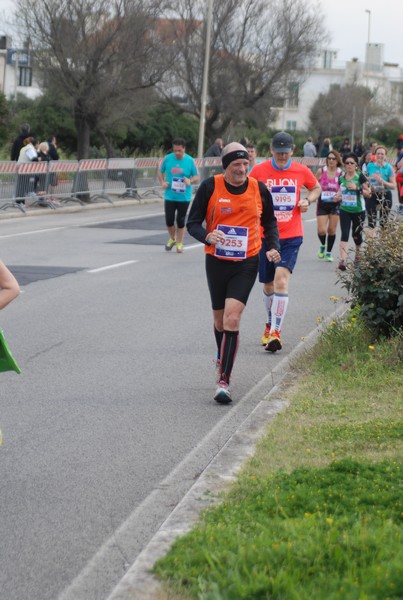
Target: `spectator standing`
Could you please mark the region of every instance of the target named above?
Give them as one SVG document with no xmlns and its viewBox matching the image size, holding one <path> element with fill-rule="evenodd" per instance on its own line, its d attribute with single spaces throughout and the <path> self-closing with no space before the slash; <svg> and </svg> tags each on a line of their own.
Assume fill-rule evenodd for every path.
<svg viewBox="0 0 403 600">
<path fill-rule="evenodd" d="M 353 149 L 354 155 L 355 153 L 357 157 L 360 158 L 362 157 L 365 151 L 362 141 L 363 140 L 357 140 L 355 144 Z"/>
<path fill-rule="evenodd" d="M 359 165 L 360 169 L 365 176 L 367 173 L 368 164 L 372 162 L 372 152 L 369 150 L 364 153 L 364 154 L 359 162 Z"/>
<path fill-rule="evenodd" d="M 43 173 L 35 176 L 35 193 L 38 195 L 45 195 L 47 191 L 47 173 Z M 38 162 L 50 162 L 49 150 L 49 146 L 48 142 L 41 142 L 38 146 Z"/>
<path fill-rule="evenodd" d="M 318 252 L 318 258 L 324 259 L 329 262 L 333 262 L 332 249 L 335 243 L 337 226 L 339 222 L 339 202 L 335 202 L 335 196 L 340 186 L 339 179 L 342 173 L 342 162 L 338 152 L 332 149 L 326 158 L 326 165 L 318 169 L 316 176 L 322 190 L 321 195 L 317 204 L 317 231 L 320 242 L 320 248 Z"/>
<path fill-rule="evenodd" d="M 247 143 L 245 146 L 247 150 L 248 154 L 249 163 L 248 174 L 255 165 L 260 163 L 260 160 L 257 160 L 257 153 L 255 145 L 252 143 Z"/>
<path fill-rule="evenodd" d="M 304 157 L 314 157 L 317 155 L 317 151 L 315 145 L 314 145 L 311 137 L 309 137 L 303 147 L 303 153 Z"/>
<path fill-rule="evenodd" d="M 38 154 L 38 160 L 41 161 L 49 162 L 51 159 L 49 151 L 49 143 L 45 141 L 40 143 L 39 142 L 37 154 Z"/>
<path fill-rule="evenodd" d="M 24 145 L 24 140 L 30 136 L 30 125 L 26 123 L 21 125 L 19 134 L 14 140 L 12 145 L 10 157 L 11 161 L 18 161 L 20 152 Z"/>
<path fill-rule="evenodd" d="M 322 148 L 320 152 L 320 157 L 324 158 L 327 157 L 328 153 L 332 150 L 332 146 L 331 141 L 329 137 L 325 138 L 324 139 Z"/>
<path fill-rule="evenodd" d="M 204 180 L 199 187 L 192 205 L 187 223 L 189 233 L 205 245 L 206 261 L 206 272 L 213 312 L 214 332 L 217 348 L 218 386 L 214 396 L 215 401 L 221 404 L 229 404 L 232 400 L 229 385 L 239 341 L 240 319 L 257 276 L 261 241 L 261 228 L 263 228 L 266 247 L 264 256 L 267 261 L 280 261 L 277 224 L 275 219 L 271 194 L 263 184 L 247 176 L 249 160 L 247 149 L 237 142 L 232 142 L 224 148 L 222 159 L 224 174 L 219 174 Z"/>
<path fill-rule="evenodd" d="M 164 190 L 164 202 L 166 226 L 170 237 L 165 246 L 165 251 L 171 251 L 176 244 L 177 253 L 183 253 L 183 239 L 185 231 L 185 222 L 186 216 L 192 197 L 192 184 L 199 182 L 199 177 L 196 165 L 192 157 L 185 152 L 186 147 L 185 140 L 181 138 L 178 138 L 173 141 L 173 152 L 167 155 L 162 161 L 158 170 L 158 177 L 161 185 Z"/>
<path fill-rule="evenodd" d="M 289 280 L 295 266 L 303 238 L 302 213 L 307 212 L 309 205 L 317 200 L 321 191 L 320 185 L 308 167 L 291 160 L 294 147 L 294 142 L 292 136 L 285 132 L 274 134 L 271 145 L 272 158 L 257 165 L 252 169 L 250 176 L 264 183 L 272 194 L 275 213 L 279 231 L 281 260 L 274 265 L 267 260 L 267 247 L 261 249 L 259 269 L 259 280 L 263 285 L 263 294 L 267 317 L 266 327 L 261 341 L 267 351 L 274 352 L 283 348 L 280 335 L 288 305 L 288 292 Z M 308 191 L 306 197 L 301 198 L 301 189 L 305 187 Z"/>
<path fill-rule="evenodd" d="M 57 148 L 57 140 L 56 136 L 50 136 L 47 141 L 49 146 L 48 155 L 51 161 L 56 161 L 60 159 L 60 157 Z M 54 189 L 58 183 L 58 177 L 56 172 L 51 172 L 49 175 L 49 184 L 51 193 L 55 193 Z M 54 201 L 58 201 L 55 198 Z"/>
<path fill-rule="evenodd" d="M 57 148 L 57 140 L 55 136 L 50 136 L 47 141 L 49 148 L 48 155 L 49 153 L 50 160 L 59 160 L 59 154 Z"/>
<path fill-rule="evenodd" d="M 378 144 L 376 141 L 372 141 L 369 146 L 368 151 L 371 152 L 372 158 L 373 163 L 376 159 L 375 155 Z"/>
<path fill-rule="evenodd" d="M 346 153 L 351 153 L 351 146 L 350 141 L 348 137 L 347 137 L 345 138 L 344 138 L 343 142 L 339 149 L 339 154 L 341 155 L 342 159 L 344 159 L 344 155 L 348 154 Z"/>
<path fill-rule="evenodd" d="M 346 270 L 346 266 L 348 255 L 348 242 L 351 229 L 353 238 L 355 245 L 355 263 L 358 263 L 360 258 L 360 250 L 363 240 L 362 235 L 365 218 L 365 204 L 364 197 L 368 197 L 372 194 L 366 178 L 358 169 L 358 157 L 353 153 L 348 153 L 343 159 L 346 171 L 339 178 L 340 187 L 335 196 L 335 200 L 341 202 L 340 207 L 340 222 L 341 230 L 340 253 L 340 261 L 338 267 L 341 270 Z"/>
<path fill-rule="evenodd" d="M 208 148 L 204 156 L 207 157 L 219 157 L 221 156 L 224 145 L 223 140 L 222 138 L 216 138 L 214 143 Z"/>
<path fill-rule="evenodd" d="M 216 138 L 215 142 L 209 147 L 204 156 L 206 158 L 212 158 L 221 157 L 224 144 L 222 138 Z M 204 179 L 210 176 L 217 174 L 222 171 L 221 165 L 217 166 L 213 165 L 204 166 L 201 171 L 201 179 Z"/>
<path fill-rule="evenodd" d="M 34 162 L 38 161 L 38 141 L 34 137 L 30 136 L 23 140 L 23 145 L 20 151 L 18 159 L 18 163 L 26 162 L 24 163 Z"/>
<path fill-rule="evenodd" d="M 29 195 L 35 195 L 35 186 L 36 178 L 32 178 L 32 176 L 28 174 L 17 174 L 17 197 L 16 202 L 19 204 L 25 204 L 25 197 Z M 18 163 L 23 163 L 38 162 L 38 142 L 34 137 L 30 136 L 24 139 L 23 146 L 20 151 L 18 159 Z"/>
</svg>

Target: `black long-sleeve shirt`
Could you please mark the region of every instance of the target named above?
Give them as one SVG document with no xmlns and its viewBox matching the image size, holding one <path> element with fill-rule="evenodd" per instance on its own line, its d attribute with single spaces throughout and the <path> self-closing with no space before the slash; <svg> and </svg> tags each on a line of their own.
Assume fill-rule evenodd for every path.
<svg viewBox="0 0 403 600">
<path fill-rule="evenodd" d="M 204 244 L 209 245 L 205 238 L 209 232 L 203 225 L 205 220 L 209 201 L 215 189 L 215 182 L 214 177 L 209 177 L 200 184 L 190 209 L 187 221 L 187 228 L 191 236 Z M 267 245 L 267 249 L 280 249 L 277 221 L 274 212 L 273 203 L 271 194 L 263 182 L 258 181 L 259 189 L 262 201 L 262 207 L 261 224 L 263 228 L 264 236 Z M 248 177 L 243 185 L 239 186 L 234 186 L 225 181 L 225 185 L 229 192 L 234 195 L 241 195 L 248 189 Z"/>
</svg>

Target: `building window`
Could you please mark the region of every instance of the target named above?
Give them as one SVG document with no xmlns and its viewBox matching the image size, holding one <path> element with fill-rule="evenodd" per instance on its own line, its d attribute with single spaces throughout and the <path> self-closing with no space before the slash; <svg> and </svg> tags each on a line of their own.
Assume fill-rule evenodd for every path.
<svg viewBox="0 0 403 600">
<path fill-rule="evenodd" d="M 295 120 L 291 121 L 286 121 L 286 130 L 289 131 L 296 131 L 297 127 L 297 121 L 293 121 Z"/>
<path fill-rule="evenodd" d="M 299 83 L 297 82 L 291 82 L 288 86 L 288 97 L 287 106 L 293 108 L 294 108 L 298 107 L 299 101 Z"/>
<path fill-rule="evenodd" d="M 32 84 L 32 71 L 30 67 L 19 67 L 19 83 L 18 85 L 22 87 L 30 87 Z"/>
</svg>

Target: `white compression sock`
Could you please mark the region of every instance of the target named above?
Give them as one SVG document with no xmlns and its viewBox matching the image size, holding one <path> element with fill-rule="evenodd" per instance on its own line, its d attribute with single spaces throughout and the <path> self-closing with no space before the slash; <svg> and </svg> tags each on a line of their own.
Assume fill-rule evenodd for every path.
<svg viewBox="0 0 403 600">
<path fill-rule="evenodd" d="M 273 303 L 272 302 L 271 313 L 272 317 L 271 324 L 271 331 L 280 331 L 282 327 L 285 315 L 287 310 L 288 304 L 289 299 L 288 294 L 274 294 Z"/>
<path fill-rule="evenodd" d="M 272 293 L 268 295 L 263 291 L 263 300 L 264 304 L 267 314 L 267 319 L 266 323 L 271 324 L 271 312 L 274 295 L 274 293 Z"/>
</svg>

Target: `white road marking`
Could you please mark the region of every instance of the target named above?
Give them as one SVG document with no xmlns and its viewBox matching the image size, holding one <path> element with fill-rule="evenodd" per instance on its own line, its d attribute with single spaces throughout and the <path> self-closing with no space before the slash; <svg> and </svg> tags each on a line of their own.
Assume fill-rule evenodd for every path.
<svg viewBox="0 0 403 600">
<path fill-rule="evenodd" d="M 46 229 L 27 231 L 29 232 L 24 232 L 0 236 L 0 239 L 4 239 L 9 238 L 22 236 L 35 234 L 42 233 L 57 231 L 62 230 L 67 228 L 63 226 L 64 227 L 59 227 Z"/>
<path fill-rule="evenodd" d="M 131 261 L 127 261 L 110 265 L 105 266 L 93 269 L 87 270 L 88 273 L 95 273 L 100 272 L 111 269 L 117 268 L 131 264 L 133 264 L 139 262 L 138 260 L 129 260 Z"/>
<path fill-rule="evenodd" d="M 0 236 L 0 239 L 3 239 L 36 234 L 57 231 L 79 227 L 87 227 L 91 225 L 95 225 L 107 223 L 121 222 L 131 220 L 139 220 L 144 218 L 159 217 L 165 214 L 162 212 L 157 213 L 150 213 L 133 217 L 125 217 L 123 218 L 93 221 L 87 223 L 79 224 L 72 224 L 67 226 L 63 226 L 44 229 L 36 230 L 32 230 L 25 232 L 3 235 Z"/>
<path fill-rule="evenodd" d="M 185 248 L 185 252 L 189 250 L 194 250 L 192 249 L 198 248 L 204 246 L 204 244 L 200 243 L 196 243 L 198 244 L 187 245 L 183 248 Z"/>
<path fill-rule="evenodd" d="M 127 217 L 114 219 L 106 219 L 95 221 L 91 221 L 82 225 L 80 223 L 79 227 L 86 227 L 89 225 L 93 225 L 109 223 L 113 223 L 127 221 L 140 220 L 146 218 L 159 217 L 164 215 L 164 212 L 159 212 L 157 213 L 151 213 L 139 215 L 131 217 Z"/>
</svg>

